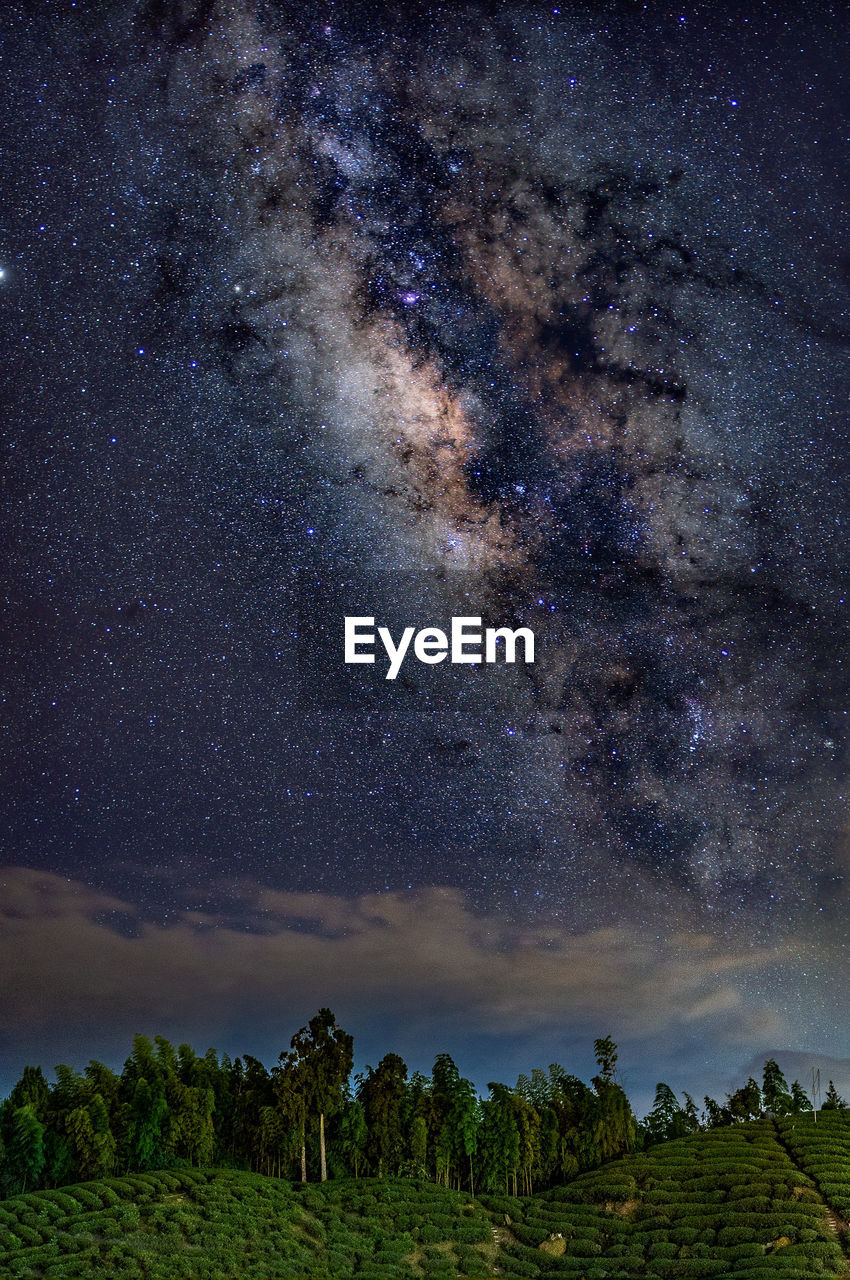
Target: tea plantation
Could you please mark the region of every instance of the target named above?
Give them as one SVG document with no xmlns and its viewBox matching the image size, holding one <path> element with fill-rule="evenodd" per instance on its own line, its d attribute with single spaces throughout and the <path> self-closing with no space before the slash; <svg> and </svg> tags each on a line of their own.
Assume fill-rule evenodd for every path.
<svg viewBox="0 0 850 1280">
<path fill-rule="evenodd" d="M 393 1280 L 398 1277 L 488 1276 L 494 1248 L 490 1216 L 467 1196 L 421 1180 L 345 1180 L 305 1186 L 230 1170 L 200 1171 L 188 1169 L 108 1179 L 25 1195 L 0 1203 L 0 1276 L 5 1280 L 22 1277 L 95 1278 L 149 1277 L 153 1280 L 233 1280 L 319 1277 L 337 1280 Z"/>
<path fill-rule="evenodd" d="M 850 1218 L 850 1119 L 845 1111 L 822 1111 L 816 1123 L 809 1117 L 790 1116 L 779 1120 L 777 1125 L 780 1138 L 794 1162 L 816 1179 L 824 1197 L 843 1222 Z"/>
<path fill-rule="evenodd" d="M 723 1277 L 727 1280 L 759 1280 L 772 1276 L 808 1280 L 818 1276 L 849 1274 L 840 1236 L 818 1189 L 818 1157 L 831 1172 L 844 1161 L 845 1177 L 850 1178 L 847 1156 L 838 1154 L 840 1138 L 850 1131 L 850 1121 L 843 1115 L 832 1127 L 832 1140 L 819 1138 L 827 1127 L 818 1120 L 818 1142 L 805 1146 L 814 1120 L 797 1117 L 794 1133 L 809 1162 L 805 1173 L 780 1140 L 775 1123 L 767 1120 L 721 1128 L 652 1148 L 649 1152 L 621 1159 L 541 1196 L 508 1207 L 490 1200 L 488 1205 L 518 1219 L 509 1226 L 513 1241 L 503 1245 L 504 1274 L 530 1275 L 549 1274 L 587 1280 L 640 1277 L 649 1280 L 682 1280 L 686 1277 Z M 542 1262 L 540 1244 L 549 1241 L 545 1248 L 564 1251 Z"/>
<path fill-rule="evenodd" d="M 765 1120 L 712 1130 L 615 1161 L 560 1188 L 522 1199 L 486 1195 L 479 1200 L 425 1181 L 390 1179 L 347 1180 L 302 1186 L 237 1171 L 183 1169 L 113 1178 L 20 1196 L 0 1203 L 0 1277 L 4 1280 L 130 1280 L 286 1280 L 399 1280 L 403 1277 L 568 1277 L 574 1280 L 674 1280 L 687 1277 L 802 1280 L 850 1274 L 842 1246 L 844 1218 L 850 1205 L 850 1121 L 845 1114 L 822 1113 L 816 1124 L 811 1117 Z"/>
</svg>

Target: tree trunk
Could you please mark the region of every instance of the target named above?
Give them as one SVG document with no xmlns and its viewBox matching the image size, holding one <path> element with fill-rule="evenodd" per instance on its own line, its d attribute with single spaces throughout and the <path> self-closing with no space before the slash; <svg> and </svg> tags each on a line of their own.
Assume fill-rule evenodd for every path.
<svg viewBox="0 0 850 1280">
<path fill-rule="evenodd" d="M 324 1113 L 320 1112 L 320 1152 L 321 1182 L 327 1181 L 325 1140 Z"/>
<path fill-rule="evenodd" d="M 301 1139 L 301 1179 L 302 1183 L 307 1183 L 306 1148 L 305 1124 L 302 1124 Z"/>
</svg>

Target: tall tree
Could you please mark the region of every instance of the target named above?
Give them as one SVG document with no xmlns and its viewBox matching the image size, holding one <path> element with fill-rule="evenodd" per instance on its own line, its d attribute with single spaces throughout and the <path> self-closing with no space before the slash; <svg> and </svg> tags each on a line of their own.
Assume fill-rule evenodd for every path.
<svg viewBox="0 0 850 1280">
<path fill-rule="evenodd" d="M 380 1178 L 386 1167 L 397 1173 L 403 1159 L 403 1107 L 406 1093 L 407 1067 L 400 1055 L 391 1053 L 384 1056 L 374 1070 L 369 1066 L 357 1089 L 357 1097 L 363 1107 L 369 1134 L 368 1151 Z"/>
<path fill-rule="evenodd" d="M 15 1110 L 25 1106 L 31 1106 L 35 1115 L 42 1121 L 48 1105 L 49 1097 L 49 1087 L 40 1066 L 25 1066 L 20 1079 L 13 1088 L 8 1098 Z"/>
<path fill-rule="evenodd" d="M 44 1126 L 38 1118 L 33 1103 L 28 1103 L 13 1110 L 10 1139 L 7 1146 L 6 1159 L 8 1165 L 19 1180 L 19 1188 L 22 1193 L 30 1186 L 36 1186 L 45 1165 L 44 1138 L 45 1131 Z"/>
<path fill-rule="evenodd" d="M 587 1085 L 577 1077 L 568 1073 L 554 1063 L 549 1073 L 552 1084 L 552 1105 L 558 1116 L 560 1136 L 559 1171 L 565 1179 L 573 1178 L 578 1171 L 593 1167 L 598 1162 L 593 1138 L 594 1118 L 598 1101 L 597 1097 Z"/>
<path fill-rule="evenodd" d="M 449 1136 L 450 1164 L 454 1164 L 457 1169 L 457 1179 L 459 1188 L 463 1175 L 467 1176 L 470 1193 L 474 1195 L 474 1167 L 473 1160 L 477 1143 L 477 1134 L 480 1121 L 480 1109 L 478 1099 L 472 1083 L 464 1077 L 459 1077 L 456 1084 L 451 1107 L 444 1122 L 444 1129 L 448 1131 Z"/>
<path fill-rule="evenodd" d="M 697 1132 L 700 1127 L 700 1123 L 697 1105 L 691 1095 L 686 1090 L 683 1094 L 685 1102 L 683 1110 L 686 1123 L 686 1131 L 690 1133 Z"/>
<path fill-rule="evenodd" d="M 143 1076 L 136 1080 L 132 1097 L 129 1132 L 129 1163 L 132 1168 L 142 1171 L 154 1168 L 162 1162 L 165 1145 L 164 1133 L 169 1120 L 167 1104 L 159 1078 L 150 1085 Z"/>
<path fill-rule="evenodd" d="M 803 1085 L 796 1079 L 792 1082 L 791 1089 L 791 1097 L 792 1105 L 790 1109 L 795 1114 L 807 1112 L 812 1110 L 812 1103 Z"/>
<path fill-rule="evenodd" d="M 272 1071 L 272 1085 L 276 1106 L 283 1120 L 297 1135 L 300 1152 L 300 1173 L 302 1182 L 307 1182 L 306 1131 L 306 1123 L 310 1098 L 309 1084 L 306 1080 L 307 1070 L 304 1063 L 293 1053 L 281 1053 L 280 1064 Z"/>
<path fill-rule="evenodd" d="M 98 1162 L 94 1142 L 94 1133 L 89 1112 L 86 1107 L 81 1106 L 74 1109 L 67 1118 L 66 1127 L 74 1158 L 75 1175 L 81 1180 L 87 1180 L 98 1176 L 97 1170 Z"/>
<path fill-rule="evenodd" d="M 690 1129 L 685 1112 L 680 1106 L 673 1090 L 664 1081 L 657 1084 L 652 1110 L 646 1115 L 645 1126 L 647 1139 L 651 1144 L 684 1136 Z"/>
<path fill-rule="evenodd" d="M 207 1163 L 212 1157 L 214 1146 L 214 1124 L 215 1096 L 212 1088 L 197 1087 L 180 1083 L 174 1093 L 176 1104 L 173 1131 L 179 1153 L 187 1159 L 191 1165 Z"/>
<path fill-rule="evenodd" d="M 456 1179 L 458 1187 L 461 1179 L 465 1174 L 472 1184 L 474 1173 L 472 1160 L 475 1148 L 478 1119 L 478 1100 L 471 1082 L 462 1077 L 450 1054 L 442 1053 L 435 1058 L 430 1091 L 432 1129 L 434 1136 L 435 1167 L 437 1180 L 449 1185 Z"/>
<path fill-rule="evenodd" d="M 603 1038 L 599 1038 L 594 1041 L 594 1051 L 600 1075 L 606 1081 L 616 1079 L 616 1066 L 618 1058 L 617 1046 L 610 1035 Z"/>
<path fill-rule="evenodd" d="M 339 1118 L 338 1135 L 339 1150 L 348 1167 L 353 1170 L 355 1178 L 359 1177 L 360 1167 L 365 1158 L 369 1133 L 363 1106 L 358 1099 L 348 1096 L 343 1104 Z"/>
<path fill-rule="evenodd" d="M 88 1111 L 92 1129 L 96 1171 L 93 1177 L 109 1177 L 114 1171 L 117 1147 L 117 1142 L 112 1132 L 107 1105 L 102 1095 L 96 1091 L 89 1104 Z"/>
<path fill-rule="evenodd" d="M 792 1101 L 785 1078 L 777 1062 L 773 1059 L 767 1059 L 764 1065 L 763 1072 L 762 1094 L 764 1107 L 766 1111 L 772 1114 L 783 1114 L 792 1109 Z"/>
<path fill-rule="evenodd" d="M 733 1119 L 731 1112 L 720 1104 L 714 1099 L 706 1095 L 704 1098 L 705 1118 L 706 1127 L 710 1129 L 721 1127 L 732 1123 Z"/>
<path fill-rule="evenodd" d="M 344 1089 L 353 1067 L 353 1037 L 337 1026 L 331 1009 L 323 1008 L 292 1038 L 290 1053 L 285 1057 L 284 1068 L 289 1067 L 295 1088 L 301 1093 L 306 1113 L 318 1112 L 320 1152 L 320 1176 L 322 1181 L 327 1180 L 325 1132 L 325 1117 L 340 1107 L 344 1098 Z M 306 1181 L 306 1168 L 302 1158 L 302 1175 Z"/>
<path fill-rule="evenodd" d="M 412 1176 L 420 1177 L 425 1175 L 427 1162 L 427 1124 L 425 1119 L 422 1115 L 418 1114 L 413 1116 L 410 1127 L 409 1144 L 410 1157 L 409 1166 Z"/>
<path fill-rule="evenodd" d="M 519 1138 L 519 1155 L 518 1170 L 521 1182 L 521 1195 L 533 1195 L 533 1171 L 539 1160 L 540 1146 L 540 1117 L 535 1107 L 516 1091 L 512 1091 L 510 1096 Z"/>
<path fill-rule="evenodd" d="M 260 1061 L 250 1055 L 244 1055 L 244 1059 L 237 1058 L 231 1067 L 229 1092 L 233 1102 L 232 1137 L 232 1150 L 236 1159 L 247 1163 L 250 1168 L 259 1170 L 261 1158 L 257 1149 L 257 1136 L 261 1124 L 262 1108 L 275 1102 L 277 1084 Z M 279 1074 L 277 1068 L 273 1075 Z"/>
<path fill-rule="evenodd" d="M 596 1076 L 592 1082 L 597 1095 L 593 1113 L 592 1139 L 593 1143 L 593 1163 L 597 1164 L 629 1153 L 634 1149 L 637 1125 L 627 1097 L 623 1089 L 611 1080 Z"/>
<path fill-rule="evenodd" d="M 551 1105 L 544 1105 L 538 1112 L 540 1118 L 539 1137 L 539 1147 L 535 1176 L 539 1183 L 547 1184 L 552 1181 L 557 1167 L 559 1150 L 559 1141 L 558 1114 Z"/>
<path fill-rule="evenodd" d="M 119 1076 L 107 1066 L 98 1060 L 92 1059 L 84 1069 L 87 1093 L 92 1096 L 99 1093 L 110 1113 L 117 1102 L 121 1081 Z"/>
<path fill-rule="evenodd" d="M 490 1191 L 515 1189 L 520 1156 L 520 1136 L 510 1090 L 503 1084 L 493 1082 L 488 1085 L 491 1097 L 482 1104 L 482 1119 L 479 1154 L 480 1176 L 484 1186 Z"/>
<path fill-rule="evenodd" d="M 751 1076 L 745 1085 L 727 1096 L 727 1109 L 734 1120 L 748 1120 L 758 1118 L 762 1115 L 762 1097 L 760 1087 Z"/>
</svg>

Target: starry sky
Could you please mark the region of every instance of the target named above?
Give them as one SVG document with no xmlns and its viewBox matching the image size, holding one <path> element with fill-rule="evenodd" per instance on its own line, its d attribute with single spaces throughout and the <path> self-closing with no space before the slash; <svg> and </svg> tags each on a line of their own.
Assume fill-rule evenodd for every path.
<svg viewBox="0 0 850 1280">
<path fill-rule="evenodd" d="M 801 1072 L 815 1061 L 850 1088 L 846 938 L 850 505 L 847 15 L 841 6 L 610 4 L 310 4 L 159 0 L 86 6 L 66 2 L 5 6 L 0 316 L 3 346 L 3 864 L 0 870 L 0 1050 L 4 1084 L 24 1062 L 119 1057 L 137 1029 L 273 1059 L 319 1005 L 331 1004 L 365 1062 L 393 1048 L 422 1070 L 444 1049 L 480 1084 L 554 1061 L 588 1075 L 595 1035 L 618 1040 L 624 1080 L 640 1109 L 661 1077 L 700 1096 L 734 1087 L 769 1054 Z M 344 615 L 372 615 L 395 634 L 469 615 L 536 633 L 534 666 L 404 666 L 398 680 L 342 661 Z"/>
</svg>

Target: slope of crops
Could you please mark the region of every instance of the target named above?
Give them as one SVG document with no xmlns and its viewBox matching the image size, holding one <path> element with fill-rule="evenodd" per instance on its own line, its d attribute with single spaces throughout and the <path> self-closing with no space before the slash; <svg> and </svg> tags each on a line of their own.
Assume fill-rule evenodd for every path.
<svg viewBox="0 0 850 1280">
<path fill-rule="evenodd" d="M 363 1280 L 491 1274 L 492 1230 L 487 1215 L 466 1196 L 425 1182 L 361 1180 L 302 1187 L 241 1172 L 181 1170 L 109 1179 L 26 1195 L 0 1203 L 0 1275 L 5 1280 L 28 1278 L 107 1280 L 142 1277 L 154 1280 L 279 1280 L 310 1277 Z"/>
<path fill-rule="evenodd" d="M 850 1116 L 846 1110 L 827 1111 L 819 1112 L 816 1122 L 811 1115 L 790 1116 L 777 1120 L 777 1127 L 781 1140 L 795 1162 L 815 1179 L 824 1197 L 844 1221 L 850 1220 Z"/>
<path fill-rule="evenodd" d="M 687 1277 L 802 1280 L 849 1274 L 836 1226 L 819 1191 L 821 1186 L 837 1210 L 850 1201 L 848 1119 L 838 1116 L 817 1121 L 766 1121 L 709 1131 L 612 1163 L 561 1188 L 523 1200 L 485 1195 L 480 1201 L 422 1180 L 349 1180 L 302 1186 L 231 1170 L 177 1170 L 109 1179 L 26 1195 L 0 1203 L 0 1277 L 5 1280 L 243 1280 L 253 1276 L 265 1280 L 450 1280 L 459 1276 L 564 1277 L 573 1280 L 683 1280 Z"/>
<path fill-rule="evenodd" d="M 648 1153 L 617 1161 L 545 1195 L 511 1205 L 490 1200 L 490 1208 L 507 1210 L 513 1239 L 504 1245 L 505 1274 L 533 1276 L 546 1274 L 590 1280 L 638 1278 L 660 1280 L 718 1276 L 738 1280 L 778 1277 L 799 1280 L 844 1273 L 845 1259 L 813 1180 L 793 1164 L 769 1120 L 715 1130 L 653 1148 Z M 541 1244 L 552 1253 L 541 1261 Z"/>
</svg>

